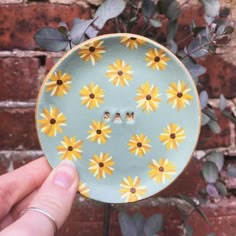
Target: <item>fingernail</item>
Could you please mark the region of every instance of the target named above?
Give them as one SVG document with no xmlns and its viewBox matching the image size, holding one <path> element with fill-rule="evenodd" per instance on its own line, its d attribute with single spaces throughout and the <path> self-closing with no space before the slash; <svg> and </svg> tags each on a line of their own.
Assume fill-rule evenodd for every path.
<svg viewBox="0 0 236 236">
<path fill-rule="evenodd" d="M 55 169 L 56 172 L 54 176 L 54 180 L 53 180 L 55 184 L 59 186 L 64 188 L 69 189 L 75 180 L 76 178 L 76 169 L 72 161 L 70 161 L 64 160 L 66 161 L 62 161 L 59 166 Z"/>
</svg>

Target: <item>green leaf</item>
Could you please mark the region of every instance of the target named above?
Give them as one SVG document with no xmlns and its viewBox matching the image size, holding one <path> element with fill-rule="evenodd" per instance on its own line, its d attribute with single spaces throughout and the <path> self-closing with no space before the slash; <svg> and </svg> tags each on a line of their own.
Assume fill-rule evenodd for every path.
<svg viewBox="0 0 236 236">
<path fill-rule="evenodd" d="M 173 0 L 168 7 L 166 14 L 166 17 L 171 21 L 173 21 L 177 20 L 181 12 L 179 8 L 179 5 L 177 1 L 175 0 Z"/>
<path fill-rule="evenodd" d="M 158 28 L 162 26 L 162 25 L 161 21 L 160 21 L 156 19 L 150 19 L 149 21 L 152 26 L 156 28 Z"/>
<path fill-rule="evenodd" d="M 229 167 L 228 165 L 227 172 L 228 176 L 235 178 L 236 178 L 236 167 L 231 165 Z"/>
<path fill-rule="evenodd" d="M 133 220 L 128 214 L 124 212 L 120 212 L 118 216 L 120 226 L 121 230 L 123 236 L 136 236 L 137 234 L 137 229 L 135 224 Z"/>
<path fill-rule="evenodd" d="M 202 2 L 205 9 L 205 12 L 206 16 L 210 17 L 214 17 L 214 18 L 218 16 L 220 11 L 220 5 L 219 0 L 201 0 L 201 2 Z"/>
<path fill-rule="evenodd" d="M 67 36 L 59 32 L 58 29 L 55 29 L 51 27 L 45 27 L 41 29 L 34 35 L 34 39 L 39 46 L 49 51 L 57 52 L 62 50 L 65 49 L 69 42 Z"/>
<path fill-rule="evenodd" d="M 99 17 L 98 18 L 94 23 L 99 29 L 103 28 L 104 25 L 108 20 L 113 18 L 116 17 L 122 13 L 125 8 L 126 3 L 125 2 L 124 0 L 105 0 L 99 7 L 97 10 L 95 14 L 95 18 Z"/>
<path fill-rule="evenodd" d="M 170 39 L 172 40 L 168 40 L 167 43 L 167 47 L 171 52 L 172 50 L 172 53 L 176 54 L 178 49 L 178 47 L 174 40 Z"/>
<path fill-rule="evenodd" d="M 207 191 L 208 195 L 214 198 L 218 198 L 219 196 L 219 194 L 216 188 L 213 184 L 207 184 L 206 189 L 206 193 Z"/>
<path fill-rule="evenodd" d="M 201 125 L 203 126 L 207 124 L 210 120 L 210 118 L 206 115 L 203 113 L 201 113 L 202 117 L 201 118 Z"/>
<path fill-rule="evenodd" d="M 225 184 L 219 181 L 218 180 L 215 184 L 215 186 L 221 196 L 223 196 L 227 195 L 228 192 Z"/>
<path fill-rule="evenodd" d="M 142 12 L 145 17 L 150 18 L 153 14 L 155 10 L 155 3 L 151 0 L 143 0 L 142 9 L 141 7 Z"/>
<path fill-rule="evenodd" d="M 175 37 L 178 29 L 178 22 L 176 21 L 168 21 L 167 26 L 167 41 L 171 40 L 172 39 L 173 41 Z"/>
<path fill-rule="evenodd" d="M 193 229 L 191 225 L 189 224 L 185 224 L 185 228 L 186 230 L 187 236 L 192 236 L 193 234 Z"/>
<path fill-rule="evenodd" d="M 215 183 L 218 179 L 219 176 L 218 169 L 215 163 L 214 163 L 210 161 L 206 161 L 203 165 L 202 173 L 204 178 L 207 183 Z"/>
<path fill-rule="evenodd" d="M 85 33 L 88 28 L 92 23 L 94 20 L 95 19 L 91 19 L 89 20 L 85 20 L 78 23 L 73 26 L 71 30 L 70 34 L 72 41 L 72 43 L 76 45 L 77 44 L 81 42 L 81 40 L 83 37 Z"/>
<path fill-rule="evenodd" d="M 201 109 L 203 109 L 207 106 L 208 102 L 208 94 L 205 90 L 201 92 L 200 95 L 200 99 Z"/>
<path fill-rule="evenodd" d="M 224 163 L 224 154 L 222 152 L 218 152 L 215 151 L 211 152 L 209 157 L 208 160 L 211 161 L 216 164 L 217 167 L 219 171 L 221 171 L 223 167 Z"/>
<path fill-rule="evenodd" d="M 158 214 L 155 214 L 147 219 L 146 220 L 144 224 L 144 232 L 146 236 L 153 236 L 153 235 L 161 230 L 163 223 L 163 219 L 162 215 Z"/>
<path fill-rule="evenodd" d="M 65 35 L 69 34 L 68 33 L 68 25 L 64 22 L 60 22 L 58 25 L 58 31 Z"/>
<path fill-rule="evenodd" d="M 202 110 L 204 114 L 208 115 L 211 119 L 212 120 L 217 121 L 218 120 L 216 114 L 214 110 L 211 106 L 207 105 L 207 107 L 206 107 Z"/>
<path fill-rule="evenodd" d="M 143 231 L 145 219 L 142 214 L 138 213 L 137 213 L 133 215 L 132 218 L 137 228 L 138 234 L 138 235 L 142 235 L 143 236 L 144 232 Z"/>
<path fill-rule="evenodd" d="M 159 0 L 157 6 L 157 11 L 161 14 L 166 14 L 169 6 L 173 0 Z"/>
<path fill-rule="evenodd" d="M 221 94 L 220 97 L 220 109 L 221 111 L 225 110 L 226 106 L 227 102 L 226 104 L 226 100 L 223 94 Z"/>
<path fill-rule="evenodd" d="M 198 58 L 206 56 L 208 53 L 209 46 L 208 42 L 209 43 L 206 37 L 199 36 L 199 37 L 194 38 L 193 40 L 187 48 L 187 52 L 190 56 L 194 58 Z"/>
<path fill-rule="evenodd" d="M 213 133 L 218 134 L 221 132 L 221 128 L 217 122 L 218 121 L 210 120 L 207 124 Z"/>
</svg>

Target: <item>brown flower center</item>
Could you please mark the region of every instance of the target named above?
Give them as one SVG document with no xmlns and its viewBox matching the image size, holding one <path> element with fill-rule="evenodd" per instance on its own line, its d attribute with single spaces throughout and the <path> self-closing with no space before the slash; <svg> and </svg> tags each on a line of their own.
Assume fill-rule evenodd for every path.
<svg viewBox="0 0 236 236">
<path fill-rule="evenodd" d="M 92 99 L 96 98 L 94 97 L 96 96 L 92 93 L 88 96 Z"/>
<path fill-rule="evenodd" d="M 137 192 L 136 191 L 136 190 L 133 186 L 131 189 L 130 187 L 130 192 L 133 193 Z"/>
<path fill-rule="evenodd" d="M 156 56 L 154 59 L 155 62 L 159 62 L 160 61 L 160 57 Z"/>
<path fill-rule="evenodd" d="M 136 40 L 138 38 L 134 37 L 129 38 L 132 40 Z"/>
<path fill-rule="evenodd" d="M 99 162 L 98 164 L 100 168 L 101 166 L 101 169 L 104 165 L 104 163 L 103 162 Z"/>
<path fill-rule="evenodd" d="M 56 120 L 52 118 L 51 120 L 50 118 L 50 124 L 52 124 L 52 125 L 56 123 Z"/>
<path fill-rule="evenodd" d="M 164 168 L 163 167 L 159 167 L 159 171 L 162 172 L 164 172 Z"/>
<path fill-rule="evenodd" d="M 63 84 L 63 81 L 59 79 L 56 81 L 57 85 L 59 85 L 59 86 Z"/>
<path fill-rule="evenodd" d="M 67 150 L 68 148 L 68 151 L 73 151 L 73 147 L 72 146 L 68 146 Z"/>
<path fill-rule="evenodd" d="M 90 48 L 89 46 L 89 51 L 92 52 L 96 51 L 95 50 L 95 47 L 91 46 Z"/>
<path fill-rule="evenodd" d="M 116 73 L 120 76 L 124 75 L 123 74 L 123 70 L 122 72 L 121 70 Z"/>
<path fill-rule="evenodd" d="M 99 135 L 103 132 L 99 129 L 95 131 L 97 132 L 96 133 Z"/>
<path fill-rule="evenodd" d="M 137 147 L 142 147 L 142 143 L 140 142 L 138 142 L 137 145 Z"/>
<path fill-rule="evenodd" d="M 146 98 L 146 100 L 151 100 L 152 96 L 151 98 L 151 95 L 147 95 Z"/>
<path fill-rule="evenodd" d="M 173 133 L 171 133 L 170 136 L 171 139 L 175 139 L 176 137 L 177 136 Z"/>
<path fill-rule="evenodd" d="M 177 95 L 178 98 L 180 98 L 184 95 L 180 92 L 178 92 Z"/>
</svg>

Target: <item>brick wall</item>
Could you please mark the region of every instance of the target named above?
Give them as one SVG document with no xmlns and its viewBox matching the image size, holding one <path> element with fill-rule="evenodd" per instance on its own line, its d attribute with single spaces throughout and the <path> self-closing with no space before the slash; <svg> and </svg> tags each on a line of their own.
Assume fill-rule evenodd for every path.
<svg viewBox="0 0 236 236">
<path fill-rule="evenodd" d="M 33 40 L 33 35 L 37 30 L 46 25 L 55 26 L 61 21 L 72 22 L 73 17 L 87 18 L 91 17 L 91 9 L 88 2 L 98 5 L 102 0 L 81 1 L 77 0 L 44 0 L 38 1 L 28 0 L 0 0 L 0 80 L 1 84 L 0 89 L 0 175 L 5 173 L 21 166 L 42 155 L 36 135 L 34 119 L 34 112 L 36 97 L 42 81 L 53 63 L 53 59 L 62 56 L 62 53 L 52 53 L 39 50 Z M 195 197 L 200 189 L 205 186 L 200 174 L 201 163 L 194 157 L 188 167 L 174 183 L 155 197 L 140 203 L 123 206 L 130 212 L 141 212 L 146 216 L 156 213 L 162 213 L 166 216 L 163 236 L 178 235 L 184 235 L 180 226 L 181 218 L 176 206 L 180 209 L 188 211 L 191 207 L 174 196 L 181 194 Z M 233 58 L 236 54 L 235 39 L 225 51 L 223 55 L 207 57 L 202 63 L 208 70 L 206 74 L 201 77 L 201 82 L 210 94 L 210 102 L 213 107 L 217 107 L 219 94 L 224 93 L 228 100 L 228 109 L 234 110 L 236 101 L 236 62 Z M 59 236 L 77 236 L 103 235 L 103 229 L 104 213 L 108 206 L 91 200 L 86 200 L 78 195 L 69 218 L 60 232 Z M 236 205 L 235 200 L 233 196 L 220 200 L 220 204 L 216 201 L 207 203 L 203 208 L 209 218 L 210 224 L 205 223 L 199 215 L 194 213 L 189 219 L 189 223 L 193 226 L 196 236 L 204 236 L 210 232 L 215 232 L 220 236 L 236 236 L 236 230 L 234 223 L 236 219 Z M 222 116 L 219 116 L 219 122 L 223 132 L 215 136 L 206 128 L 202 129 L 201 135 L 195 155 L 200 157 L 210 150 L 215 149 L 223 151 L 228 160 L 233 162 L 236 157 L 235 134 L 235 126 Z M 185 32 L 186 26 L 194 16 L 198 23 L 203 23 L 203 10 L 197 5 L 186 6 L 181 16 L 180 29 L 177 36 L 177 41 Z M 111 216 L 109 230 L 111 236 L 121 236 L 117 218 L 118 206 L 112 206 L 110 210 Z M 236 180 L 225 177 L 228 189 L 232 192 L 236 187 Z"/>
</svg>

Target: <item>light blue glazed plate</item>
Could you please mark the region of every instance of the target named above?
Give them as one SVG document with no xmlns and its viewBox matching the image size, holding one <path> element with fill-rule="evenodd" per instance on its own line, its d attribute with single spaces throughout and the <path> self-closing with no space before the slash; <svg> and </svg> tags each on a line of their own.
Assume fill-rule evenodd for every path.
<svg viewBox="0 0 236 236">
<path fill-rule="evenodd" d="M 99 201 L 111 203 L 119 203 L 132 202 L 146 198 L 162 190 L 172 183 L 183 170 L 189 161 L 198 139 L 200 127 L 200 109 L 198 95 L 193 80 L 181 62 L 166 48 L 151 40 L 137 35 L 127 34 L 112 34 L 98 37 L 87 41 L 70 50 L 52 69 L 47 76 L 41 88 L 38 99 L 36 112 L 37 128 L 39 138 L 42 148 L 52 167 L 56 166 L 65 158 L 75 163 L 80 174 L 81 181 L 77 190 L 83 195 Z"/>
</svg>

